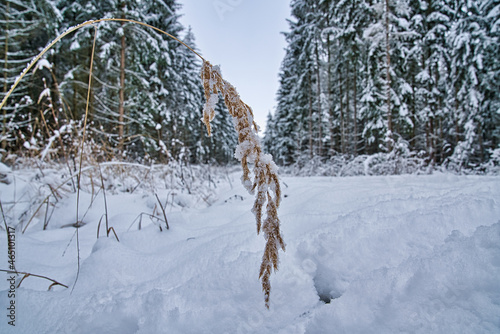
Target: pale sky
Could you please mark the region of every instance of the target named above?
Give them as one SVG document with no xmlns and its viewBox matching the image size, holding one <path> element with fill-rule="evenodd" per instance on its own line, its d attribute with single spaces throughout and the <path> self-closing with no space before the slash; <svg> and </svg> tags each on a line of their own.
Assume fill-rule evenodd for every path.
<svg viewBox="0 0 500 334">
<path fill-rule="evenodd" d="M 183 6 L 179 13 L 184 15 L 180 20 L 185 27 L 191 26 L 196 39 L 196 44 L 203 57 L 215 65 L 220 65 L 223 77 L 236 87 L 243 101 L 253 108 L 257 124 L 264 130 L 268 112 L 273 112 L 276 105 L 276 94 L 279 84 L 278 74 L 286 45 L 285 39 L 281 32 L 288 31 L 288 24 L 286 20 L 290 16 L 289 0 L 179 0 L 178 2 Z"/>
</svg>

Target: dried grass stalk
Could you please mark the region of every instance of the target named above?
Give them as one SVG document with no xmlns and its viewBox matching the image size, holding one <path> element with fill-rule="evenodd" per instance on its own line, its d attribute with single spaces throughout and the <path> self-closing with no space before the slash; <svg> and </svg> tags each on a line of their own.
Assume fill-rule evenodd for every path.
<svg viewBox="0 0 500 334">
<path fill-rule="evenodd" d="M 266 244 L 259 275 L 265 295 L 266 307 L 269 307 L 270 285 L 270 275 L 272 271 L 278 269 L 279 259 L 279 249 L 286 250 L 280 231 L 280 224 L 277 212 L 281 197 L 280 185 L 277 175 L 277 168 L 270 155 L 263 153 L 257 133 L 259 127 L 254 123 L 252 109 L 241 100 L 235 88 L 222 78 L 219 67 L 213 66 L 200 55 L 186 44 L 175 37 L 155 27 L 145 23 L 128 19 L 104 18 L 106 19 L 90 20 L 70 28 L 49 43 L 26 67 L 5 95 L 0 103 L 0 110 L 5 106 L 8 98 L 22 79 L 46 52 L 65 36 L 81 28 L 107 21 L 128 22 L 138 24 L 153 29 L 178 41 L 203 60 L 202 77 L 206 100 L 203 113 L 203 120 L 210 136 L 211 131 L 210 122 L 215 117 L 215 106 L 218 101 L 219 92 L 223 97 L 226 105 L 234 119 L 239 143 L 235 155 L 241 162 L 243 169 L 242 183 L 251 194 L 256 193 L 256 199 L 252 211 L 256 217 L 257 227 L 257 232 L 264 231 L 264 236 L 266 240 Z M 251 180 L 249 164 L 253 164 L 254 181 Z M 266 214 L 264 221 L 262 211 L 267 201 Z M 24 232 L 29 224 L 29 221 L 23 231 Z M 82 153 L 84 140 L 82 140 Z"/>
<path fill-rule="evenodd" d="M 257 133 L 259 127 L 255 124 L 252 109 L 242 101 L 234 86 L 222 78 L 219 66 L 212 66 L 208 61 L 204 61 L 201 73 L 206 101 L 203 111 L 203 120 L 210 136 L 211 128 L 210 123 L 215 115 L 215 106 L 219 100 L 219 92 L 224 99 L 225 104 L 234 120 L 235 128 L 238 134 L 238 145 L 236 149 L 235 156 L 241 163 L 243 169 L 242 182 L 251 195 L 255 193 L 256 197 L 252 211 L 255 215 L 257 226 L 257 233 L 263 231 L 266 243 L 259 274 L 262 284 L 262 288 L 265 295 L 265 304 L 269 309 L 270 285 L 270 275 L 272 271 L 278 269 L 279 259 L 279 249 L 285 250 L 285 245 L 280 232 L 280 223 L 277 212 L 281 198 L 281 192 L 277 172 L 277 168 L 270 155 L 263 153 Z M 249 164 L 253 164 L 253 171 L 254 179 L 251 181 Z M 263 219 L 263 208 L 267 201 L 265 219 Z"/>
</svg>

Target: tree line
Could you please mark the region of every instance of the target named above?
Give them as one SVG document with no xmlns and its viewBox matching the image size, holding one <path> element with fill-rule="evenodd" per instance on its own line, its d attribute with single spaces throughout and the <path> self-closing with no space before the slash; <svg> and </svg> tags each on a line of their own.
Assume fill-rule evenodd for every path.
<svg viewBox="0 0 500 334">
<path fill-rule="evenodd" d="M 35 67 L 12 94 L 1 114 L 1 150 L 3 158 L 30 155 L 50 155 L 53 159 L 74 158 L 79 152 L 79 141 L 85 132 L 88 139 L 85 148 L 92 156 L 103 160 L 114 158 L 150 162 L 167 162 L 172 159 L 194 163 L 216 162 L 225 163 L 233 160 L 233 151 L 238 141 L 230 118 L 222 102 L 218 105 L 219 113 L 213 124 L 213 136 L 207 137 L 202 120 L 203 90 L 200 79 L 201 64 L 194 54 L 178 42 L 152 29 L 126 22 L 102 22 L 94 27 L 80 29 L 62 39 Z M 0 5 L 0 64 L 4 75 L 0 78 L 1 100 L 25 67 L 49 42 L 68 29 L 86 21 L 104 18 L 127 18 L 149 24 L 178 38 L 196 50 L 194 35 L 179 22 L 180 5 L 174 0 L 70 0 L 5 0 Z M 87 109 L 87 128 L 83 127 Z M 93 79 L 89 88 L 90 73 Z"/>
<path fill-rule="evenodd" d="M 289 165 L 314 158 L 324 160 L 339 156 L 353 157 L 384 152 L 393 154 L 419 156 L 429 165 L 445 165 L 451 168 L 471 168 L 487 161 L 494 155 L 499 155 L 500 127 L 500 4 L 493 0 L 423 0 L 417 1 L 395 0 L 291 0 L 290 30 L 285 35 L 288 44 L 281 68 L 276 111 L 269 115 L 264 142 L 266 148 L 281 165 Z"/>
</svg>

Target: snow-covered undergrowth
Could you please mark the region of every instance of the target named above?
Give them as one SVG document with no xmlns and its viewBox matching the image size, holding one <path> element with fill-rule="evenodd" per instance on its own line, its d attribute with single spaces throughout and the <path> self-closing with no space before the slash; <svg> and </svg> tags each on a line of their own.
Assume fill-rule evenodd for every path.
<svg viewBox="0 0 500 334">
<path fill-rule="evenodd" d="M 25 233 L 21 233 L 34 209 L 34 198 L 47 196 L 48 183 L 58 184 L 68 178 L 59 170 L 46 171 L 32 170 L 11 171 L 1 167 L 0 199 L 7 219 L 17 218 L 23 223 L 16 226 L 16 266 L 18 270 L 46 276 L 68 285 L 68 289 L 58 286 L 47 292 L 50 281 L 34 277 L 27 277 L 16 291 L 16 327 L 8 326 L 7 307 L 10 300 L 7 273 L 0 281 L 1 333 L 321 333 L 499 333 L 500 326 L 500 178 L 491 176 L 420 175 L 331 178 L 327 177 L 283 177 L 283 201 L 279 212 L 287 250 L 281 257 L 280 271 L 272 277 L 270 309 L 265 309 L 258 274 L 265 240 L 255 234 L 255 219 L 250 211 L 254 200 L 239 182 L 240 172 L 194 167 L 183 169 L 185 182 L 193 180 L 189 192 L 176 167 L 174 176 L 166 172 L 145 171 L 136 165 L 137 172 L 122 174 L 103 165 L 109 223 L 116 231 L 120 241 L 104 233 L 97 239 L 97 227 L 105 211 L 98 170 L 92 178 L 86 176 L 85 190 L 81 195 L 80 211 L 85 225 L 79 228 L 80 268 L 77 283 L 77 253 L 74 227 L 76 199 L 70 182 L 61 187 L 59 201 L 45 204 L 34 217 Z M 164 205 L 171 230 L 159 230 L 161 223 L 146 214 L 159 215 L 155 192 Z M 5 232 L 1 230 L 0 246 L 4 253 L 0 268 L 8 267 Z M 47 228 L 42 229 L 47 216 L 51 216 Z M 137 217 L 144 213 L 140 230 Z"/>
<path fill-rule="evenodd" d="M 487 162 L 473 166 L 464 167 L 451 159 L 448 159 L 440 165 L 435 165 L 429 162 L 428 158 L 424 153 L 420 154 L 406 150 L 400 151 L 395 150 L 389 153 L 378 153 L 370 155 L 359 155 L 355 156 L 341 155 L 334 156 L 326 160 L 320 157 L 309 158 L 308 156 L 302 157 L 292 165 L 283 168 L 282 172 L 288 175 L 299 176 L 358 176 L 381 175 L 424 174 L 429 174 L 433 172 L 451 173 L 459 175 L 500 175 L 500 148 L 491 152 L 491 157 Z"/>
<path fill-rule="evenodd" d="M 60 219 L 52 219 L 54 214 L 58 215 L 62 209 L 66 210 L 65 219 L 74 223 L 91 221 L 96 217 L 87 217 L 93 213 L 102 217 L 106 212 L 104 205 L 108 196 L 128 194 L 132 197 L 146 198 L 158 208 L 147 212 L 139 211 L 138 215 L 142 213 L 153 215 L 161 209 L 158 202 L 159 198 L 163 206 L 176 207 L 202 207 L 210 205 L 216 198 L 218 183 L 227 183 L 232 167 L 220 168 L 205 166 L 196 166 L 173 163 L 166 165 L 147 165 L 119 162 L 106 162 L 108 163 L 86 165 L 82 167 L 80 183 L 82 191 L 78 219 L 76 215 L 78 166 L 47 165 L 43 168 L 26 167 L 13 171 L 0 163 L 0 182 L 8 185 L 3 190 L 1 199 L 9 226 L 16 225 L 24 231 L 39 223 L 43 223 L 45 229 L 60 228 Z"/>
</svg>

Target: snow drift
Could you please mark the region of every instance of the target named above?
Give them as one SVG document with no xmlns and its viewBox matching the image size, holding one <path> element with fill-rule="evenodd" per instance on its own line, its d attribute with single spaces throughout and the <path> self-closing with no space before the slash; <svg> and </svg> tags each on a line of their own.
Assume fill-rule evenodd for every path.
<svg viewBox="0 0 500 334">
<path fill-rule="evenodd" d="M 56 206 L 47 230 L 43 230 L 44 214 L 39 214 L 24 234 L 16 227 L 16 265 L 18 270 L 46 275 L 70 286 L 46 291 L 51 282 L 33 277 L 26 278 L 16 292 L 16 327 L 9 326 L 4 314 L 0 326 L 1 333 L 448 333 L 497 333 L 500 329 L 500 207 L 500 181 L 499 177 L 438 175 L 335 178 L 325 177 L 283 177 L 283 201 L 279 212 L 287 250 L 282 255 L 280 269 L 272 278 L 270 309 L 264 307 L 258 273 L 264 242 L 255 232 L 255 221 L 250 209 L 254 200 L 239 183 L 239 173 L 216 178 L 205 186 L 215 194 L 210 201 L 203 201 L 179 187 L 173 200 L 168 189 L 155 189 L 159 196 L 166 204 L 170 230 L 161 232 L 157 222 L 144 218 L 140 229 L 136 219 L 141 212 L 152 213 L 156 202 L 153 192 L 147 189 L 126 192 L 121 184 L 107 194 L 109 222 L 116 230 L 121 242 L 110 236 L 96 238 L 97 224 L 104 211 L 102 200 L 97 198 L 90 206 L 91 193 L 84 193 L 83 202 L 89 207 L 84 226 L 79 228 L 80 268 L 76 283 L 77 269 L 75 227 L 69 226 L 75 214 L 75 196 L 69 192 Z M 37 171 L 20 173 L 4 170 L 10 182 L 0 184 L 0 198 L 3 204 L 13 200 L 14 193 L 22 206 L 21 194 L 37 176 Z M 0 285 L 0 304 L 5 314 L 8 301 L 8 282 L 2 278 Z M 6 254 L 6 237 L 1 237 L 0 246 Z M 2 262 L 4 268 L 8 257 L 5 253 Z"/>
</svg>

